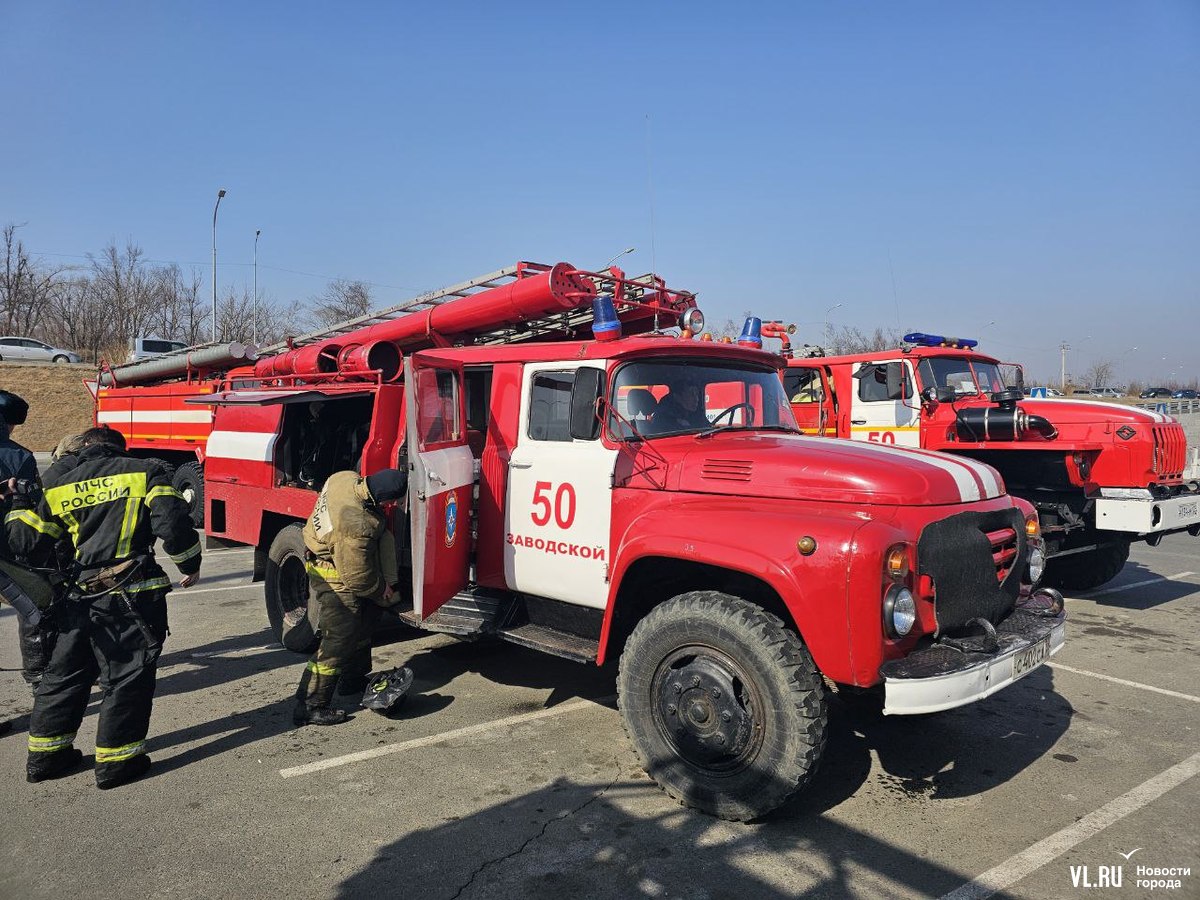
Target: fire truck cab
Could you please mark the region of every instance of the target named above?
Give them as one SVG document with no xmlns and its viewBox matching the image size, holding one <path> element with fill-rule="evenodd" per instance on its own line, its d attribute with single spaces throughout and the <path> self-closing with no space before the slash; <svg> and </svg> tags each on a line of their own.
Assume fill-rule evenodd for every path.
<svg viewBox="0 0 1200 900">
<path fill-rule="evenodd" d="M 1039 511 L 1048 560 L 1046 583 L 1069 589 L 1095 588 L 1116 576 L 1126 561 L 1132 541 L 1156 544 L 1168 533 L 1200 534 L 1200 484 L 1185 480 L 1186 438 L 1182 427 L 1169 415 L 1114 403 L 1052 398 L 1024 399 L 1022 369 L 976 351 L 977 341 L 911 332 L 895 350 L 840 356 L 789 357 L 783 383 L 799 425 L 806 433 L 897 446 L 939 450 L 985 462 L 999 471 L 1010 492 L 1033 503 Z"/>
</svg>

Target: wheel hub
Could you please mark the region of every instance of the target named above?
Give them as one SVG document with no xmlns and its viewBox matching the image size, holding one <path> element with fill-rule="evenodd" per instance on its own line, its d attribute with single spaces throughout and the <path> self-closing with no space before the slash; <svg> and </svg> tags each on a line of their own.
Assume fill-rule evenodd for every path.
<svg viewBox="0 0 1200 900">
<path fill-rule="evenodd" d="M 736 765 L 751 743 L 755 725 L 752 711 L 744 705 L 739 694 L 736 674 L 720 660 L 703 654 L 680 660 L 680 666 L 662 671 L 658 680 L 657 703 L 660 721 L 670 739 L 684 758 L 699 765 L 720 768 Z"/>
</svg>

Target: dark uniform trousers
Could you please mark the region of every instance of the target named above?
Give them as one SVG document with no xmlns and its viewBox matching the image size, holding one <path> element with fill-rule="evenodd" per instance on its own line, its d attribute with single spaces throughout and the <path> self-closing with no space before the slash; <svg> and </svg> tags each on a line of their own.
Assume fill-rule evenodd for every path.
<svg viewBox="0 0 1200 900">
<path fill-rule="evenodd" d="M 366 676 L 370 673 L 372 636 L 383 610 L 373 600 L 342 591 L 334 591 L 321 577 L 322 569 L 332 571 L 331 563 L 319 562 L 308 566 L 310 588 L 319 603 L 321 640 L 302 677 L 297 696 L 312 706 L 328 706 L 340 677 Z"/>
<path fill-rule="evenodd" d="M 151 714 L 158 660 L 167 634 L 166 590 L 158 589 L 129 595 L 156 641 L 150 642 L 120 597 L 110 594 L 88 600 L 70 600 L 59 604 L 58 623 L 59 632 L 50 664 L 37 691 L 29 729 L 30 756 L 71 748 L 87 707 L 93 683 L 98 679 L 103 695 L 100 708 L 95 757 L 97 775 L 144 752 Z"/>
</svg>

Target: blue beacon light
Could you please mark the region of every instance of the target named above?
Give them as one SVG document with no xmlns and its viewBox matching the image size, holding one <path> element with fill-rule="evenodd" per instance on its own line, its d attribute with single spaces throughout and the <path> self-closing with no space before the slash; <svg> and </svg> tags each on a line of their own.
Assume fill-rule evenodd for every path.
<svg viewBox="0 0 1200 900">
<path fill-rule="evenodd" d="M 745 321 L 742 333 L 739 337 L 737 343 L 742 346 L 747 346 L 761 349 L 763 345 L 761 333 L 762 321 L 759 317 L 748 317 Z"/>
<path fill-rule="evenodd" d="M 928 347 L 951 347 L 959 349 L 972 349 L 978 345 L 978 340 L 970 339 L 962 339 L 932 334 L 915 332 L 904 335 L 904 343 Z"/>
<path fill-rule="evenodd" d="M 603 294 L 592 299 L 593 324 L 592 326 L 595 339 L 599 341 L 609 341 L 622 337 L 622 327 L 620 321 L 617 317 L 614 304 L 611 295 Z"/>
</svg>

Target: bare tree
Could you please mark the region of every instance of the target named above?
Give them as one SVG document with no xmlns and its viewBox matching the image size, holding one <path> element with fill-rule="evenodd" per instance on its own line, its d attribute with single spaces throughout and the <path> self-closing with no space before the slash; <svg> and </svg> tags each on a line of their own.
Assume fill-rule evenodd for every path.
<svg viewBox="0 0 1200 900">
<path fill-rule="evenodd" d="M 158 300 L 152 312 L 148 325 L 151 333 L 164 339 L 182 341 L 191 346 L 206 340 L 211 331 L 210 319 L 211 311 L 200 294 L 203 283 L 201 274 L 194 268 L 186 276 L 176 263 L 152 270 Z"/>
<path fill-rule="evenodd" d="M 338 279 L 329 283 L 322 293 L 312 298 L 312 314 L 318 324 L 328 326 L 369 313 L 373 308 L 373 300 L 369 286 L 364 281 L 342 279 Z"/>
<path fill-rule="evenodd" d="M 3 230 L 0 240 L 3 244 L 3 265 L 0 269 L 0 314 L 6 334 L 32 335 L 41 323 L 57 280 L 61 274 L 61 269 L 44 267 L 33 262 L 16 234 L 18 226 L 10 223 Z"/>
<path fill-rule="evenodd" d="M 899 330 L 877 326 L 869 335 L 857 327 L 843 326 L 835 329 L 831 329 L 826 352 L 833 355 L 864 353 L 890 349 L 899 346 L 901 339 Z"/>
<path fill-rule="evenodd" d="M 143 263 L 143 250 L 130 240 L 122 251 L 113 242 L 104 248 L 99 256 L 90 256 L 92 283 L 107 316 L 111 319 L 114 335 L 114 347 L 109 347 L 111 353 L 118 343 L 123 347 L 130 337 L 145 335 L 149 333 L 157 311 L 156 307 L 162 295 L 160 281 L 155 272 Z"/>
<path fill-rule="evenodd" d="M 1084 386 L 1102 388 L 1107 387 L 1114 374 L 1115 366 L 1111 360 L 1102 360 L 1093 364 L 1085 373 L 1083 377 Z"/>
</svg>

